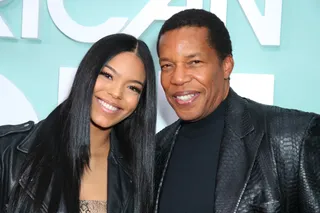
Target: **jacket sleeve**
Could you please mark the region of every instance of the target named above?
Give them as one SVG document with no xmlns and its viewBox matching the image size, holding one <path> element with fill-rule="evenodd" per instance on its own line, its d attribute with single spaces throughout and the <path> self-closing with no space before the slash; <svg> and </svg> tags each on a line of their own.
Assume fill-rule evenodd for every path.
<svg viewBox="0 0 320 213">
<path fill-rule="evenodd" d="M 22 138 L 26 137 L 34 125 L 34 122 L 30 121 L 25 123 L 16 125 L 8 125 L 0 126 L 0 213 L 6 212 L 6 205 L 8 201 L 8 197 L 10 193 L 10 190 L 12 183 L 17 180 L 11 180 L 10 172 L 11 168 L 9 162 L 11 162 L 11 156 L 16 156 L 9 152 L 16 149 L 16 145 L 20 142 Z M 17 138 L 16 135 L 20 135 Z"/>
<path fill-rule="evenodd" d="M 314 116 L 306 132 L 306 136 L 302 143 L 300 155 L 299 172 L 299 201 L 300 203 L 299 208 L 301 213 L 320 213 L 320 116 Z"/>
<path fill-rule="evenodd" d="M 3 165 L 1 153 L 0 154 L 0 211 L 1 213 L 4 208 L 4 197 L 5 197 L 3 193 L 4 193 L 4 189 L 3 176 L 4 175 L 3 172 Z"/>
<path fill-rule="evenodd" d="M 4 211 L 7 197 L 7 189 L 5 181 L 4 160 L 3 162 L 3 148 L 1 147 L 3 139 L 3 138 L 0 134 L 0 212 L 2 212 Z M 0 128 L 1 130 L 1 126 Z"/>
</svg>

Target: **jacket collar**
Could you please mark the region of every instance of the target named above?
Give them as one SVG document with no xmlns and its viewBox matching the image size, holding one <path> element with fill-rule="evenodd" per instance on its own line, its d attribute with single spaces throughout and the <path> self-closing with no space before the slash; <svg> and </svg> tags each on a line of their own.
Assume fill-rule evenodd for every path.
<svg viewBox="0 0 320 213">
<path fill-rule="evenodd" d="M 29 128 L 30 133 L 17 145 L 17 149 L 22 152 L 26 154 L 30 153 L 30 152 L 35 140 L 35 138 L 39 129 L 42 124 L 42 121 L 40 121 L 40 122 L 36 124 L 32 123 L 30 125 L 30 130 Z"/>
<path fill-rule="evenodd" d="M 254 131 L 254 125 L 249 111 L 248 108 L 247 99 L 240 97 L 236 92 L 235 93 L 231 87 L 227 98 L 227 107 L 225 116 L 226 126 L 231 129 L 232 132 L 240 138 L 243 138 L 253 131 Z"/>
</svg>

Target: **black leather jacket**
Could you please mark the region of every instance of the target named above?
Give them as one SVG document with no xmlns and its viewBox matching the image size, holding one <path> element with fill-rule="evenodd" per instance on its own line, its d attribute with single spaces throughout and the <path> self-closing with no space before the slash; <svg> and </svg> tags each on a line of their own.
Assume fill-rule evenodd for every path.
<svg viewBox="0 0 320 213">
<path fill-rule="evenodd" d="M 25 176 L 18 180 L 18 175 L 21 165 L 24 161 L 32 145 L 35 141 L 33 140 L 41 123 L 35 124 L 32 122 L 28 122 L 20 125 L 9 125 L 0 127 L 0 213 L 6 212 L 6 206 L 8 202 L 9 195 L 17 181 L 23 186 L 25 185 L 25 181 L 28 177 Z M 111 147 L 108 165 L 108 212 L 128 213 L 133 211 L 132 205 L 133 201 L 132 190 L 132 182 L 130 170 L 119 153 L 116 146 L 111 146 Z M 47 212 L 47 209 L 50 198 L 46 198 L 42 205 L 42 211 L 43 213 Z M 33 199 L 32 191 L 35 189 L 27 188 L 28 192 L 30 192 L 30 199 Z M 63 203 L 59 209 L 59 213 L 65 213 Z M 112 141 L 112 144 L 116 144 L 118 141 Z"/>
<path fill-rule="evenodd" d="M 221 145 L 218 169 L 214 204 L 215 204 L 215 213 L 320 213 L 320 115 L 263 105 L 239 96 L 231 89 L 227 99 L 227 108 L 225 120 L 224 136 Z M 155 213 L 159 212 L 159 205 L 163 183 L 176 137 L 179 133 L 180 121 L 177 121 L 157 134 L 157 161 L 156 178 L 157 192 Z"/>
</svg>

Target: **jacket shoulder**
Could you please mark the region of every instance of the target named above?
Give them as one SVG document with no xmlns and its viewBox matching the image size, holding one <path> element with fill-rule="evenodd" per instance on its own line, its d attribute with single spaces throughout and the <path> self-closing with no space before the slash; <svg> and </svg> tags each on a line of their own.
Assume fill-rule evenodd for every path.
<svg viewBox="0 0 320 213">
<path fill-rule="evenodd" d="M 253 119 L 254 119 L 256 114 L 262 115 L 266 120 L 266 124 L 269 126 L 281 126 L 285 127 L 278 130 L 284 130 L 289 129 L 287 130 L 296 129 L 305 130 L 313 119 L 320 116 L 320 115 L 317 114 L 312 112 L 308 112 L 300 110 L 295 109 L 285 108 L 277 106 L 261 104 L 248 99 L 247 100 L 247 101 L 250 111 L 252 114 Z"/>
<path fill-rule="evenodd" d="M 314 124 L 319 116 L 318 114 L 294 109 L 289 109 L 278 107 L 272 107 L 266 111 L 266 119 L 268 127 L 269 132 L 269 136 L 274 140 L 276 145 L 281 146 L 283 141 L 289 142 L 287 145 L 291 144 L 291 146 L 301 147 L 301 144 L 306 137 L 310 129 Z"/>
<path fill-rule="evenodd" d="M 30 131 L 34 125 L 35 125 L 33 121 L 29 121 L 21 124 L 10 125 L 4 125 L 0 126 L 0 138 L 8 135 L 13 134 L 25 132 Z"/>
<path fill-rule="evenodd" d="M 12 125 L 6 125 L 0 126 L 0 155 L 7 147 L 12 146 L 16 146 L 25 139 L 27 135 L 31 132 L 35 125 L 36 124 L 32 121 L 29 121 L 24 123 Z"/>
<path fill-rule="evenodd" d="M 306 112 L 301 110 L 285 108 L 277 106 L 266 105 L 247 100 L 249 110 L 251 119 L 258 125 L 263 125 L 267 137 L 270 142 L 272 147 L 276 149 L 278 153 L 282 153 L 283 154 L 289 150 L 295 150 L 299 152 L 301 145 L 310 132 L 310 130 L 319 120 L 320 115 L 312 112 Z M 291 147 L 290 149 L 287 147 Z M 290 151 L 290 155 L 292 154 Z"/>
</svg>

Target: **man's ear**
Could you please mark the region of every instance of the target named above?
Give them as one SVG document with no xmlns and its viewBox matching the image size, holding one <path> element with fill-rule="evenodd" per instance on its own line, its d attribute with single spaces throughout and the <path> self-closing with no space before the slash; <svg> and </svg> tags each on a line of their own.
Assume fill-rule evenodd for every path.
<svg viewBox="0 0 320 213">
<path fill-rule="evenodd" d="M 224 79 L 229 79 L 233 69 L 234 65 L 234 61 L 232 56 L 230 55 L 229 55 L 223 60 L 222 65 L 222 66 L 224 74 Z"/>
</svg>

